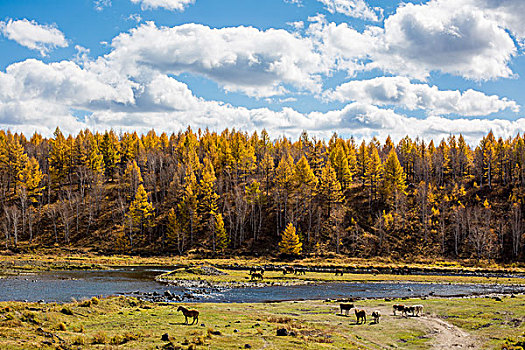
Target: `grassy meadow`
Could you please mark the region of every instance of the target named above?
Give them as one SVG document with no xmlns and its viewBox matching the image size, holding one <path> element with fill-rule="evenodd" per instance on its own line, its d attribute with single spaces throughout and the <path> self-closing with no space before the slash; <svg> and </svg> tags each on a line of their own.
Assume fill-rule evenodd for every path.
<svg viewBox="0 0 525 350">
<path fill-rule="evenodd" d="M 500 302 L 492 298 L 475 298 L 411 300 L 369 300 L 356 302 L 356 307 L 365 309 L 368 315 L 374 310 L 379 310 L 382 315 L 379 324 L 374 324 L 369 315 L 367 324 L 357 325 L 353 314 L 346 316 L 340 315 L 338 303 L 311 301 L 247 304 L 183 304 L 200 310 L 200 321 L 194 325 L 185 325 L 183 315 L 176 311 L 178 304 L 157 304 L 126 297 L 114 297 L 74 302 L 62 305 L 29 303 L 5 302 L 0 303 L 0 348 L 5 349 L 238 349 L 246 348 L 263 349 L 382 349 L 389 348 L 412 349 L 436 349 L 449 347 L 455 344 L 478 349 L 512 348 L 507 344 L 523 342 L 525 314 L 525 296 L 519 295 L 514 298 L 505 297 Z M 401 302 L 408 304 L 424 304 L 424 314 L 420 317 L 392 316 L 392 304 Z M 276 331 L 282 327 L 293 333 L 293 336 L 277 336 Z"/>
</svg>

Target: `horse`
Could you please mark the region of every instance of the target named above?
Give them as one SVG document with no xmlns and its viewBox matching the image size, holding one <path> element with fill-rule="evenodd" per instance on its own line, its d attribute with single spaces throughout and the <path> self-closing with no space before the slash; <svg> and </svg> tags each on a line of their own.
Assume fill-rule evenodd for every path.
<svg viewBox="0 0 525 350">
<path fill-rule="evenodd" d="M 415 312 L 415 307 L 413 306 L 405 306 L 403 311 L 402 314 L 406 317 L 408 317 L 408 313 L 411 313 L 413 317 Z"/>
<path fill-rule="evenodd" d="M 340 311 L 341 315 L 343 315 L 343 311 L 345 311 L 345 314 L 348 316 L 349 311 L 353 308 L 355 307 L 354 304 L 341 303 L 340 306 Z"/>
<path fill-rule="evenodd" d="M 398 311 L 402 313 L 404 312 L 405 306 L 402 304 L 394 304 L 393 307 L 393 311 L 394 315 L 396 315 L 396 311 Z"/>
<path fill-rule="evenodd" d="M 415 305 L 412 305 L 411 308 L 413 308 L 413 315 L 416 316 L 420 316 L 422 314 L 423 310 L 423 305 L 419 304 Z"/>
<path fill-rule="evenodd" d="M 335 276 L 341 275 L 342 277 L 344 273 L 344 270 L 342 269 L 336 269 L 335 272 Z"/>
<path fill-rule="evenodd" d="M 250 276 L 251 275 L 255 273 L 257 273 L 264 274 L 264 270 L 265 271 L 263 267 L 251 267 L 249 271 Z"/>
<path fill-rule="evenodd" d="M 199 311 L 192 309 L 191 310 L 186 308 L 182 306 L 179 306 L 177 310 L 178 311 L 182 311 L 182 312 L 185 317 L 185 323 L 187 326 L 188 322 L 188 317 L 192 317 L 193 319 L 191 326 L 192 325 L 197 322 L 198 322 L 199 316 Z"/>
<path fill-rule="evenodd" d="M 285 266 L 284 268 L 283 266 L 283 275 L 286 275 L 287 273 L 292 274 L 296 273 L 295 272 L 295 271 L 294 267 L 289 266 Z"/>
<path fill-rule="evenodd" d="M 303 268 L 295 268 L 294 274 L 299 275 L 305 275 L 306 273 L 306 268 L 302 267 Z"/>
<path fill-rule="evenodd" d="M 377 324 L 379 323 L 379 318 L 380 320 L 381 315 L 379 311 L 373 311 L 372 314 L 371 314 L 374 319 L 374 323 Z"/>
<path fill-rule="evenodd" d="M 252 281 L 258 279 L 263 280 L 263 275 L 264 274 L 256 272 L 258 273 L 252 273 L 251 275 L 251 279 Z"/>
<path fill-rule="evenodd" d="M 366 324 L 366 311 L 361 309 L 355 309 L 355 313 L 357 320 L 356 324 L 360 324 L 360 320 L 362 320 L 364 324 L 365 322 Z"/>
</svg>

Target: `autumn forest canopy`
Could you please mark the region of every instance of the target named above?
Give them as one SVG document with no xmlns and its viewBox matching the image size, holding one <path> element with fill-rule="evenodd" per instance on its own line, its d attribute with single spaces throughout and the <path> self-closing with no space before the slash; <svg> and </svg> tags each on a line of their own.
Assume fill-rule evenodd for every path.
<svg viewBox="0 0 525 350">
<path fill-rule="evenodd" d="M 57 128 L 52 138 L 47 139 L 36 133 L 29 137 L 0 130 L 0 165 L 1 227 L 5 248 L 64 246 L 91 247 L 106 252 L 182 254 L 194 251 L 212 255 L 231 254 L 316 254 L 334 253 L 362 257 L 385 256 L 400 258 L 415 256 L 488 259 L 508 262 L 523 260 L 523 212 L 525 196 L 525 141 L 523 137 L 503 139 L 489 133 L 475 146 L 468 145 L 461 135 L 452 135 L 446 139 L 427 142 L 406 137 L 396 144 L 389 138 L 383 143 L 373 139 L 360 142 L 335 135 L 329 140 L 310 138 L 305 131 L 297 140 L 282 138 L 271 140 L 265 131 L 250 133 L 228 130 L 218 133 L 199 130 L 157 135 L 152 129 L 148 134 L 82 131 L 75 135 L 66 136 Z"/>
</svg>

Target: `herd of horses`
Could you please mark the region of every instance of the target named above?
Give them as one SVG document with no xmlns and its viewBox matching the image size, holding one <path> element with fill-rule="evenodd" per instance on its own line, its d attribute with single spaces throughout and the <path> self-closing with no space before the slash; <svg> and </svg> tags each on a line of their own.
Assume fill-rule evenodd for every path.
<svg viewBox="0 0 525 350">
<path fill-rule="evenodd" d="M 394 304 L 393 307 L 393 313 L 396 317 L 396 312 L 400 312 L 402 316 L 406 317 L 411 316 L 422 316 L 424 306 L 419 304 L 410 306 L 401 304 Z M 356 308 L 354 304 L 348 303 L 340 303 L 340 314 L 343 315 L 349 316 L 350 310 L 354 309 L 357 324 L 366 323 L 366 310 Z M 381 314 L 378 310 L 374 310 L 371 314 L 375 324 L 379 323 L 379 321 Z"/>
<path fill-rule="evenodd" d="M 395 317 L 399 311 L 403 317 L 414 316 L 420 316 L 423 312 L 423 305 L 418 304 L 416 305 L 411 305 L 395 304 L 393 307 L 393 313 Z M 353 309 L 356 317 L 356 323 L 359 324 L 366 323 L 366 317 L 367 315 L 366 310 L 356 308 L 354 304 L 350 303 L 340 303 L 340 314 L 343 315 L 349 316 L 349 312 Z M 199 311 L 194 309 L 188 309 L 180 305 L 176 311 L 182 311 L 185 318 L 185 324 L 188 325 L 188 318 L 192 318 L 192 325 L 198 322 L 199 315 Z M 290 274 L 301 275 L 305 275 L 308 270 L 307 268 L 301 267 L 285 266 L 281 268 L 283 275 Z M 263 280 L 265 269 L 262 267 L 253 267 L 249 269 L 250 280 Z M 381 313 L 377 310 L 371 312 L 371 316 L 376 324 L 380 321 Z M 341 269 L 335 269 L 335 276 L 339 275 L 343 276 L 345 270 Z"/>
<path fill-rule="evenodd" d="M 367 315 L 366 310 L 356 308 L 354 304 L 350 303 L 340 303 L 340 314 L 343 315 L 349 316 L 349 311 L 353 309 L 356 317 L 356 324 L 362 324 L 366 323 L 366 317 Z M 402 316 L 407 317 L 409 313 L 413 316 L 421 316 L 423 311 L 423 305 L 411 305 L 411 306 L 400 304 L 393 305 L 393 312 L 395 317 L 396 312 L 400 312 Z M 194 309 L 188 309 L 180 305 L 176 311 L 182 311 L 185 318 L 185 324 L 188 325 L 188 318 L 192 318 L 192 325 L 198 322 L 199 316 L 199 311 Z M 378 324 L 381 316 L 381 313 L 377 310 L 373 310 L 371 316 L 375 324 Z"/>
</svg>

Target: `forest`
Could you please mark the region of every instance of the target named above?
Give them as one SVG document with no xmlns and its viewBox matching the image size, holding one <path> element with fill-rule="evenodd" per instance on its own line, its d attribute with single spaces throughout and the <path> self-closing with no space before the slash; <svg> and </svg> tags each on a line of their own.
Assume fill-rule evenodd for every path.
<svg viewBox="0 0 525 350">
<path fill-rule="evenodd" d="M 476 145 L 469 145 L 461 135 L 451 135 L 446 139 L 427 142 L 406 137 L 395 143 L 388 137 L 383 144 L 375 138 L 363 141 L 333 135 L 329 140 L 314 138 L 304 132 L 295 140 L 282 137 L 272 140 L 266 131 L 250 133 L 226 129 L 220 133 L 204 130 L 157 134 L 153 129 L 146 134 L 109 131 L 103 133 L 84 130 L 75 135 L 64 135 L 58 127 L 50 139 L 36 133 L 28 138 L 22 134 L 0 131 L 0 227 L 4 248 L 15 251 L 21 247 L 91 247 L 107 253 L 184 255 L 194 251 L 217 256 L 228 254 L 275 255 L 280 253 L 307 254 L 339 254 L 358 257 L 384 256 L 399 259 L 418 256 L 458 259 L 491 259 L 504 262 L 522 261 L 525 255 L 523 244 L 525 185 L 525 138 L 520 136 L 504 139 L 490 132 Z"/>
</svg>

